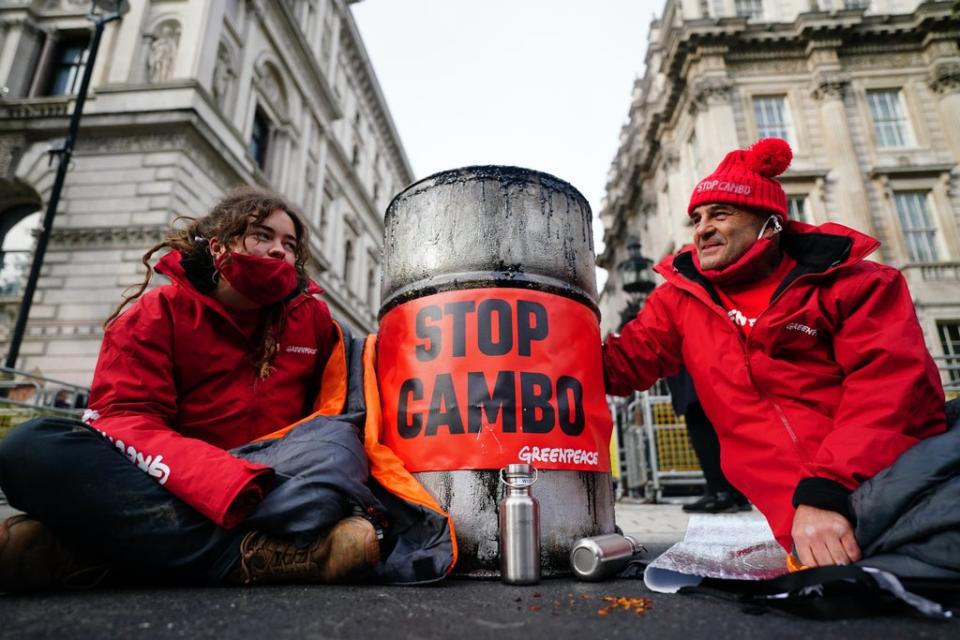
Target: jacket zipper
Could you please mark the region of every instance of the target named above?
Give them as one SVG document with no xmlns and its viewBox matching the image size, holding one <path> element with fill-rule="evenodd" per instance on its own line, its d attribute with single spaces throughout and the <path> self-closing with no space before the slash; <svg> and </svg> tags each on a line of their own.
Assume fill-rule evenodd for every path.
<svg viewBox="0 0 960 640">
<path fill-rule="evenodd" d="M 747 341 L 741 341 L 742 350 L 744 357 L 745 365 L 751 384 L 760 396 L 762 398 L 768 401 L 773 407 L 780 423 L 787 434 L 796 451 L 802 463 L 806 465 L 810 465 L 811 461 L 805 451 L 785 412 L 779 402 L 769 393 L 760 388 L 756 381 L 750 362 Z"/>
<path fill-rule="evenodd" d="M 761 390 L 756 383 L 748 359 L 747 363 L 748 373 L 755 389 L 772 404 L 780 422 L 794 446 L 801 461 L 806 465 L 810 466 L 812 461 L 806 452 L 781 405 L 772 395 Z M 767 307 L 758 315 L 754 327 L 759 324 L 760 320 L 782 296 L 799 282 L 810 276 L 825 274 L 829 270 L 815 274 L 803 274 L 791 282 L 771 300 Z M 748 353 L 748 347 L 749 339 L 746 339 L 744 346 L 745 357 Z"/>
<path fill-rule="evenodd" d="M 735 333 L 740 344 L 748 377 L 753 387 L 760 397 L 768 401 L 773 406 L 779 421 L 787 434 L 797 453 L 802 463 L 809 466 L 812 462 L 804 449 L 795 431 L 780 404 L 768 393 L 763 390 L 757 385 L 750 361 L 748 344 L 750 339 L 744 337 L 743 333 L 734 325 L 727 314 L 711 300 L 708 302 L 700 298 L 698 290 L 690 292 L 714 309 L 732 328 Z M 821 274 L 804 274 L 792 282 L 780 292 L 758 316 L 754 327 L 771 306 L 799 281 L 809 276 Z M 695 288 L 697 283 L 691 283 Z"/>
</svg>

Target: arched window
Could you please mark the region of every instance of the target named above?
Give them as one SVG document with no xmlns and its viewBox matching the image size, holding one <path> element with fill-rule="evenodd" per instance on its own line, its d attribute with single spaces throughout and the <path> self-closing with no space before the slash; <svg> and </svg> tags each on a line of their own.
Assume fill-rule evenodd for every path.
<svg viewBox="0 0 960 640">
<path fill-rule="evenodd" d="M 269 150 L 273 129 L 273 125 L 269 118 L 259 106 L 256 109 L 249 144 L 249 150 L 260 169 L 266 171 L 269 155 Z"/>
<path fill-rule="evenodd" d="M 2 256 L 2 269 L 0 269 L 0 297 L 15 297 L 20 295 L 26 274 L 30 267 L 34 241 L 31 231 L 40 224 L 40 211 L 24 218 L 10 229 L 4 238 L 0 252 Z"/>
</svg>

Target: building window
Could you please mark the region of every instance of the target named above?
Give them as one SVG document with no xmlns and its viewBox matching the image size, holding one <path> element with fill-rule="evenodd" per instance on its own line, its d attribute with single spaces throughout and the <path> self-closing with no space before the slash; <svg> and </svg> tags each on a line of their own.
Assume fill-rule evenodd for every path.
<svg viewBox="0 0 960 640">
<path fill-rule="evenodd" d="M 763 4 L 762 0 L 735 0 L 735 12 L 738 17 L 744 17 L 750 20 L 755 20 L 763 18 Z"/>
<path fill-rule="evenodd" d="M 345 244 L 343 268 L 343 279 L 349 288 L 352 275 L 353 267 L 355 259 L 353 241 L 348 239 Z"/>
<path fill-rule="evenodd" d="M 328 213 L 329 201 L 325 196 L 321 201 L 318 218 L 318 236 L 321 241 L 325 239 L 328 220 Z"/>
<path fill-rule="evenodd" d="M 698 140 L 694 131 L 690 136 L 686 146 L 689 165 L 692 170 L 694 176 L 700 176 L 704 174 L 702 170 L 700 159 L 700 152 L 698 144 Z"/>
<path fill-rule="evenodd" d="M 844 0 L 844 9 L 867 9 L 870 3 L 869 0 Z"/>
<path fill-rule="evenodd" d="M 951 383 L 960 383 L 960 322 L 956 321 L 938 321 L 937 326 L 945 361 L 941 368 L 946 369 Z"/>
<path fill-rule="evenodd" d="M 324 240 L 326 236 L 330 210 L 334 199 L 331 189 L 328 185 L 325 185 L 321 199 L 318 227 L 320 240 Z"/>
<path fill-rule="evenodd" d="M 787 203 L 787 210 L 789 219 L 809 224 L 810 222 L 805 210 L 805 197 L 801 196 L 788 196 Z"/>
<path fill-rule="evenodd" d="M 376 302 L 375 298 L 376 286 L 376 270 L 372 267 L 368 270 L 367 279 L 367 304 L 370 309 L 374 309 Z"/>
<path fill-rule="evenodd" d="M 46 88 L 45 95 L 54 96 L 72 95 L 77 93 L 87 60 L 89 35 L 64 39 L 57 44 L 52 64 L 49 71 L 49 80 Z"/>
<path fill-rule="evenodd" d="M 265 170 L 267 162 L 271 130 L 271 124 L 269 119 L 263 111 L 258 107 L 255 114 L 249 147 L 249 151 L 257 163 L 261 170 Z"/>
<path fill-rule="evenodd" d="M 318 197 L 317 178 L 319 171 L 317 161 L 311 157 L 307 161 L 307 167 L 305 175 L 305 187 L 304 210 L 311 221 L 318 222 L 318 219 L 316 210 Z"/>
<path fill-rule="evenodd" d="M 793 142 L 792 128 L 785 96 L 761 96 L 753 98 L 753 107 L 757 129 L 757 134 L 759 138 L 777 137 Z"/>
<path fill-rule="evenodd" d="M 928 192 L 920 191 L 904 191 L 894 193 L 895 206 L 901 227 L 907 246 L 910 262 L 935 262 L 939 260 L 939 254 L 936 241 L 936 230 L 928 203 Z"/>
<path fill-rule="evenodd" d="M 899 90 L 880 90 L 867 92 L 869 108 L 874 127 L 878 147 L 885 148 L 907 146 L 910 139 L 908 125 Z"/>
</svg>

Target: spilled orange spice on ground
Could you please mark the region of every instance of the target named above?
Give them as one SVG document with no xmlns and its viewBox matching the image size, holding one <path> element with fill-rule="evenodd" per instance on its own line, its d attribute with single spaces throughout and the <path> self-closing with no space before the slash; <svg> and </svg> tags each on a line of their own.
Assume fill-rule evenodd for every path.
<svg viewBox="0 0 960 640">
<path fill-rule="evenodd" d="M 644 615 L 651 607 L 652 603 L 651 599 L 643 597 L 626 597 L 604 596 L 601 599 L 609 603 L 597 611 L 597 615 L 601 617 L 605 617 L 611 612 L 619 609 L 628 612 L 633 612 L 639 615 Z"/>
</svg>

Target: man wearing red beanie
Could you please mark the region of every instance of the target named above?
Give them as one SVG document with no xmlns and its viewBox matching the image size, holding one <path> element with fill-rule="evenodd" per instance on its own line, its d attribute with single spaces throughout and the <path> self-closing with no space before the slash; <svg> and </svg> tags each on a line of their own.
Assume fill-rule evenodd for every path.
<svg viewBox="0 0 960 640">
<path fill-rule="evenodd" d="M 845 564 L 861 559 L 848 497 L 859 485 L 887 467 L 916 442 L 946 431 L 944 396 L 937 369 L 926 348 L 907 285 L 898 270 L 864 259 L 880 245 L 875 239 L 833 222 L 817 227 L 789 220 L 785 193 L 776 178 L 792 161 L 792 150 L 783 139 L 763 139 L 748 150 L 731 151 L 713 173 L 695 186 L 688 209 L 693 225 L 693 244 L 659 262 L 656 269 L 667 281 L 650 295 L 638 316 L 603 344 L 608 393 L 624 395 L 687 367 L 720 439 L 722 469 L 729 480 L 765 515 L 779 543 L 806 566 Z"/>
</svg>

